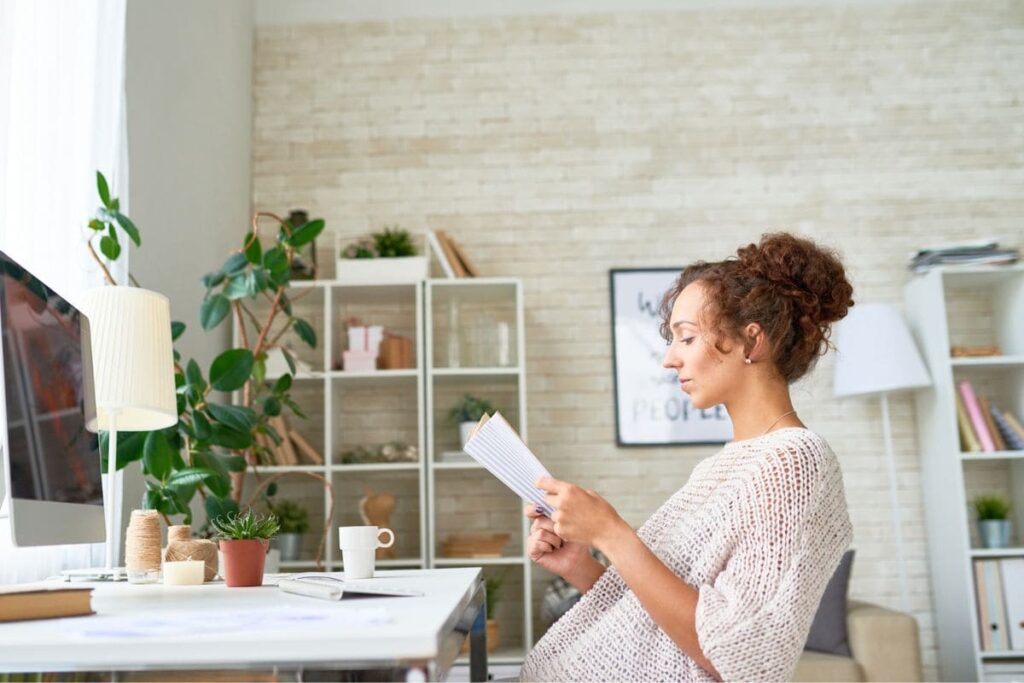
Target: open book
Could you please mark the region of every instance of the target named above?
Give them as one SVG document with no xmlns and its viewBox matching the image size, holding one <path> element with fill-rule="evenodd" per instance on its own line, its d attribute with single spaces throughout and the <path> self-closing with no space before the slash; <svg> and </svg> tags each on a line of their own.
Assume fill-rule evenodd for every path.
<svg viewBox="0 0 1024 683">
<path fill-rule="evenodd" d="M 532 503 L 550 517 L 554 510 L 544 499 L 545 493 L 535 486 L 537 478 L 551 475 L 531 451 L 512 427 L 499 413 L 495 412 L 492 416 L 483 415 L 464 447 L 466 452 L 521 498 Z"/>
</svg>

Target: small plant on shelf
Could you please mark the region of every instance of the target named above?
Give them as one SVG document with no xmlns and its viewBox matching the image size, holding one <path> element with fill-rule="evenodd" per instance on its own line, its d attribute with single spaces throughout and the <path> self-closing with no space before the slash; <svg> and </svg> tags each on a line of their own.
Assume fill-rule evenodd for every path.
<svg viewBox="0 0 1024 683">
<path fill-rule="evenodd" d="M 266 554 L 270 540 L 281 528 L 276 516 L 272 514 L 262 515 L 250 509 L 244 513 L 229 513 L 211 520 L 211 525 L 215 530 L 219 539 L 219 546 L 223 555 L 225 582 L 228 587 L 262 586 Z"/>
<path fill-rule="evenodd" d="M 978 533 L 984 548 L 1008 548 L 1011 532 L 1011 523 L 1009 519 L 1011 505 L 1006 499 L 996 495 L 977 495 L 971 502 L 977 517 Z"/>
<path fill-rule="evenodd" d="M 475 426 L 484 414 L 493 414 L 494 410 L 493 406 L 487 401 L 469 394 L 465 394 L 459 403 L 449 410 L 449 419 L 459 425 L 460 439 L 460 444 L 464 448 Z"/>
<path fill-rule="evenodd" d="M 417 251 L 410 232 L 397 226 L 387 227 L 382 231 L 372 235 L 376 249 L 380 257 L 386 258 L 416 256 Z"/>
<path fill-rule="evenodd" d="M 298 560 L 301 554 L 302 536 L 309 528 L 308 511 L 295 501 L 285 500 L 275 503 L 268 496 L 267 501 L 268 510 L 279 520 L 280 526 L 279 532 L 272 541 L 271 546 L 279 550 L 281 554 L 281 560 L 286 562 Z"/>
<path fill-rule="evenodd" d="M 999 496 L 991 495 L 978 495 L 972 500 L 972 504 L 977 515 L 978 521 L 987 520 L 1007 520 L 1011 507 L 1010 503 L 1005 499 Z"/>
<path fill-rule="evenodd" d="M 350 244 L 342 250 L 341 257 L 347 259 L 369 259 L 378 257 L 378 253 L 373 240 L 364 238 Z"/>
</svg>

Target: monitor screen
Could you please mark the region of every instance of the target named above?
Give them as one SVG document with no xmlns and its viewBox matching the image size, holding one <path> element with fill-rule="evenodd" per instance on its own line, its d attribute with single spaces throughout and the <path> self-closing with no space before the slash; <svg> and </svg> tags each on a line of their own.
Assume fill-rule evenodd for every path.
<svg viewBox="0 0 1024 683">
<path fill-rule="evenodd" d="M 0 318 L 7 434 L 6 443 L 10 472 L 8 493 L 12 498 L 51 502 L 102 505 L 102 489 L 97 435 L 86 430 L 86 414 L 93 402 L 85 399 L 91 361 L 88 357 L 88 322 L 76 308 L 4 253 L 0 251 Z M 83 365 L 83 355 L 90 366 Z"/>
</svg>

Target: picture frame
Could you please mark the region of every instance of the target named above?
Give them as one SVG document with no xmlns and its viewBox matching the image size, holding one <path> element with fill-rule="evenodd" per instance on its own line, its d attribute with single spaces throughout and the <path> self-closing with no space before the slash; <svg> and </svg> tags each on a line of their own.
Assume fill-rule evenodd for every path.
<svg viewBox="0 0 1024 683">
<path fill-rule="evenodd" d="M 658 310 L 663 296 L 671 287 L 683 269 L 679 267 L 610 269 L 609 276 L 612 328 L 612 352 L 617 446 L 623 447 L 719 445 L 732 439 L 733 427 L 723 405 L 703 410 L 694 407 L 688 396 L 680 389 L 675 371 L 661 366 L 668 347 L 659 332 L 660 318 Z"/>
</svg>

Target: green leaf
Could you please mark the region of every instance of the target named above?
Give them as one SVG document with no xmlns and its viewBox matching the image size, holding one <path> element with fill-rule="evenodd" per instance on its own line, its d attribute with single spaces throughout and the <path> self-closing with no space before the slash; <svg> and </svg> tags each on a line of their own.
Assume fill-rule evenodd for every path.
<svg viewBox="0 0 1024 683">
<path fill-rule="evenodd" d="M 177 340 L 184 332 L 186 329 L 185 323 L 178 321 L 172 321 L 171 326 L 172 342 Z"/>
<path fill-rule="evenodd" d="M 248 264 L 248 260 L 245 253 L 238 252 L 231 255 L 225 262 L 221 270 L 228 276 L 234 275 L 244 269 Z"/>
<path fill-rule="evenodd" d="M 210 521 L 231 515 L 237 515 L 239 511 L 239 506 L 234 500 L 226 496 L 219 497 L 217 496 L 208 496 L 205 502 L 205 510 Z"/>
<path fill-rule="evenodd" d="M 274 396 L 268 396 L 263 400 L 262 405 L 264 414 L 271 416 L 276 416 L 280 415 L 282 408 L 281 400 Z"/>
<path fill-rule="evenodd" d="M 274 247 L 264 252 L 263 262 L 264 268 L 266 268 L 270 275 L 270 279 L 274 287 L 281 287 L 287 285 L 290 279 L 291 267 L 287 256 L 283 249 L 278 247 Z"/>
<path fill-rule="evenodd" d="M 295 375 L 297 371 L 295 362 L 294 358 L 289 350 L 282 348 L 281 351 L 285 359 L 290 371 L 292 375 Z"/>
<path fill-rule="evenodd" d="M 208 289 L 215 287 L 225 279 L 225 275 L 223 271 L 219 270 L 204 275 L 201 279 L 202 284 Z"/>
<path fill-rule="evenodd" d="M 103 174 L 99 171 L 96 172 L 97 187 L 99 196 L 103 204 L 107 209 L 111 209 L 112 207 L 109 188 L 107 181 Z"/>
<path fill-rule="evenodd" d="M 173 452 L 163 431 L 150 431 L 145 440 L 144 446 L 143 463 L 148 474 L 162 481 L 166 480 L 171 473 Z"/>
<path fill-rule="evenodd" d="M 143 508 L 149 510 L 155 510 L 159 509 L 159 506 L 162 499 L 159 490 L 148 489 L 150 490 L 145 491 L 143 499 Z"/>
<path fill-rule="evenodd" d="M 237 300 L 249 296 L 249 273 L 242 272 L 232 277 L 223 291 L 223 295 L 230 300 Z"/>
<path fill-rule="evenodd" d="M 207 419 L 200 411 L 194 411 L 192 425 L 197 439 L 204 441 L 209 440 L 212 435 L 212 430 L 210 422 Z"/>
<path fill-rule="evenodd" d="M 234 472 L 238 472 L 245 471 L 248 465 L 244 457 L 237 455 L 214 454 L 215 457 L 222 460 L 229 471 Z"/>
<path fill-rule="evenodd" d="M 262 264 L 262 247 L 260 242 L 256 235 L 248 234 L 243 245 L 244 249 L 244 253 L 249 263 L 256 265 Z"/>
<path fill-rule="evenodd" d="M 88 226 L 91 229 L 98 232 L 105 230 L 106 224 L 98 219 L 93 219 L 89 221 Z"/>
<path fill-rule="evenodd" d="M 213 388 L 222 391 L 232 391 L 242 388 L 250 376 L 254 360 L 252 352 L 247 349 L 231 349 L 218 355 L 210 366 L 209 377 L 210 383 Z"/>
<path fill-rule="evenodd" d="M 170 477 L 167 484 L 169 486 L 181 486 L 193 484 L 198 484 L 215 475 L 213 471 L 202 468 L 188 468 L 174 472 Z"/>
<path fill-rule="evenodd" d="M 297 249 L 314 240 L 324 229 L 325 223 L 322 219 L 319 219 L 308 222 L 294 231 L 288 241 L 293 248 Z"/>
<path fill-rule="evenodd" d="M 271 438 L 276 446 L 280 446 L 283 442 L 282 436 L 269 424 L 264 424 L 262 428 L 263 433 L 264 433 Z"/>
<path fill-rule="evenodd" d="M 255 412 L 249 408 L 242 406 L 207 403 L 207 410 L 212 417 L 218 422 L 232 429 L 242 432 L 251 432 L 257 421 L 257 416 Z"/>
<path fill-rule="evenodd" d="M 184 514 L 190 514 L 189 504 L 195 495 L 197 487 L 197 483 L 177 483 L 167 485 L 164 490 L 166 495 L 173 501 L 178 511 Z"/>
<path fill-rule="evenodd" d="M 200 391 L 205 390 L 205 381 L 203 378 L 201 370 L 198 364 L 194 359 L 190 359 L 186 367 L 186 372 L 185 376 L 188 384 Z"/>
<path fill-rule="evenodd" d="M 297 335 L 312 348 L 316 348 L 317 342 L 317 336 L 311 325 L 305 320 L 296 318 L 294 321 L 293 328 Z"/>
<path fill-rule="evenodd" d="M 289 398 L 284 398 L 283 401 L 292 411 L 293 413 L 302 418 L 307 418 L 307 416 L 300 406 L 296 402 Z"/>
<path fill-rule="evenodd" d="M 272 497 L 277 494 L 278 488 L 277 482 L 271 482 L 266 489 L 266 497 Z"/>
<path fill-rule="evenodd" d="M 216 327 L 230 313 L 230 302 L 226 297 L 221 294 L 217 294 L 209 296 L 201 303 L 199 316 L 201 324 L 204 330 L 209 331 Z"/>
<path fill-rule="evenodd" d="M 273 387 L 272 392 L 277 395 L 279 395 L 287 391 L 292 385 L 292 376 L 289 374 L 285 374 L 278 378 Z"/>
<path fill-rule="evenodd" d="M 287 296 L 282 293 L 282 295 L 280 298 L 279 303 L 283 312 L 290 317 L 293 315 L 293 311 L 291 301 Z"/>
<path fill-rule="evenodd" d="M 252 376 L 255 382 L 258 386 L 262 386 L 265 380 L 266 372 L 265 354 L 261 353 L 254 364 Z"/>
<path fill-rule="evenodd" d="M 205 484 L 215 496 L 229 496 L 231 489 L 231 483 L 228 470 L 212 451 L 204 450 L 193 453 L 193 462 L 195 466 L 212 471 L 215 475 L 205 480 Z"/>
<path fill-rule="evenodd" d="M 116 470 L 123 469 L 126 465 L 143 457 L 144 444 L 148 432 L 119 432 L 117 436 L 117 455 L 115 463 Z M 107 472 L 107 457 L 109 450 L 109 432 L 102 430 L 99 434 L 99 442 L 101 457 L 101 465 L 103 474 Z"/>
<path fill-rule="evenodd" d="M 140 246 L 141 244 L 139 231 L 132 221 L 125 215 L 115 210 L 113 213 L 114 218 L 135 245 Z"/>
<path fill-rule="evenodd" d="M 119 257 L 121 249 L 117 241 L 106 235 L 100 239 L 100 251 L 109 261 L 115 261 Z"/>
<path fill-rule="evenodd" d="M 236 450 L 248 448 L 252 445 L 252 436 L 250 432 L 243 432 L 230 428 L 218 423 L 211 424 L 212 433 L 210 439 L 210 443 L 229 449 Z"/>
</svg>

